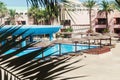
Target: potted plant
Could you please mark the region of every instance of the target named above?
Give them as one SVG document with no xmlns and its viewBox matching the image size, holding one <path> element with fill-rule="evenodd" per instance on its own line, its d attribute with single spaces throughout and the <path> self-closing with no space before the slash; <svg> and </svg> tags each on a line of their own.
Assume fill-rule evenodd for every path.
<svg viewBox="0 0 120 80">
<path fill-rule="evenodd" d="M 106 28 L 103 30 L 103 34 L 106 33 L 110 32 L 108 31 L 110 30 Z"/>
<path fill-rule="evenodd" d="M 72 27 L 67 27 L 69 28 L 66 28 L 65 32 L 73 32 L 73 31 Z M 71 33 L 69 34 L 65 34 L 64 37 L 67 38 L 71 38 L 72 34 Z"/>
<path fill-rule="evenodd" d="M 66 32 L 66 28 L 62 28 L 61 31 L 62 32 Z"/>
<path fill-rule="evenodd" d="M 88 37 L 89 34 L 94 32 L 94 31 L 89 29 L 89 30 L 86 31 Z M 92 35 L 91 34 L 91 36 L 92 36 Z"/>
<path fill-rule="evenodd" d="M 87 32 L 88 33 L 93 33 L 94 31 L 89 29 Z"/>
<path fill-rule="evenodd" d="M 64 32 L 72 32 L 74 30 L 70 27 L 66 28 L 66 31 Z"/>
</svg>

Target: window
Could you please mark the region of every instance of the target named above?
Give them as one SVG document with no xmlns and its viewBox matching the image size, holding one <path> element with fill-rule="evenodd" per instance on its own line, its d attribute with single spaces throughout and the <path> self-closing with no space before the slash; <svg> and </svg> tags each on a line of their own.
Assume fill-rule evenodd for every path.
<svg viewBox="0 0 120 80">
<path fill-rule="evenodd" d="M 116 19 L 115 24 L 120 24 L 120 18 L 116 18 L 115 21 Z"/>
<path fill-rule="evenodd" d="M 107 19 L 105 18 L 98 18 L 98 23 L 96 24 L 101 25 L 105 25 L 107 23 Z"/>
<path fill-rule="evenodd" d="M 71 25 L 71 20 L 62 20 L 62 23 L 61 24 L 65 26 L 67 26 Z"/>
<path fill-rule="evenodd" d="M 26 16 L 28 13 L 25 13 Z"/>
<path fill-rule="evenodd" d="M 23 15 L 22 11 L 20 14 L 21 15 Z"/>
<path fill-rule="evenodd" d="M 105 28 L 96 28 L 96 32 L 101 33 L 103 33 Z"/>
<path fill-rule="evenodd" d="M 18 15 L 18 13 L 15 14 Z"/>
<path fill-rule="evenodd" d="M 10 25 L 10 21 L 5 21 L 5 25 Z"/>
<path fill-rule="evenodd" d="M 25 25 L 26 23 L 26 21 L 21 21 L 22 25 Z"/>
<path fill-rule="evenodd" d="M 114 28 L 114 32 L 118 34 L 120 33 L 120 28 Z"/>
</svg>

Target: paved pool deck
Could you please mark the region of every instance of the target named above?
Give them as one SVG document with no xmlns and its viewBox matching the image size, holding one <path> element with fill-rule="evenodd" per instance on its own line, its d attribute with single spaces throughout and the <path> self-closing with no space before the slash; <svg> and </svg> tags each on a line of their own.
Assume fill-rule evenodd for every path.
<svg viewBox="0 0 120 80">
<path fill-rule="evenodd" d="M 83 54 L 81 57 L 81 55 L 71 59 L 69 62 L 71 62 L 81 59 L 79 62 L 72 65 L 69 67 L 77 67 L 81 66 L 80 68 L 70 71 L 66 73 L 64 73 L 58 76 L 60 77 L 57 78 L 53 80 L 120 80 L 120 43 L 116 43 L 116 47 L 111 49 L 111 51 L 104 54 L 96 55 L 87 54 Z"/>
</svg>

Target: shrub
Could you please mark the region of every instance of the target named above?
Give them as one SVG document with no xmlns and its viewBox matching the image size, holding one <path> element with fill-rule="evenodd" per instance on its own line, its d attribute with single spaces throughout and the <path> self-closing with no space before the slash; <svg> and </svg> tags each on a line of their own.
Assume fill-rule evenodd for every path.
<svg viewBox="0 0 120 80">
<path fill-rule="evenodd" d="M 65 29 L 67 30 L 64 32 L 72 32 L 74 30 L 70 27 Z"/>
</svg>

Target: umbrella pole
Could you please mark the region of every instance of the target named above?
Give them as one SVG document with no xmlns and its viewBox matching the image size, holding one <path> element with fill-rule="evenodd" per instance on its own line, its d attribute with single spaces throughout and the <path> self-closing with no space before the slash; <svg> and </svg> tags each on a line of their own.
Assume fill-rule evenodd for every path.
<svg viewBox="0 0 120 80">
<path fill-rule="evenodd" d="M 101 47 L 101 42 L 102 40 L 100 38 L 100 49 Z"/>
<path fill-rule="evenodd" d="M 110 40 L 110 47 L 111 45 L 111 36 L 109 40 Z"/>
<path fill-rule="evenodd" d="M 94 38 L 94 45 L 96 43 Z"/>
<path fill-rule="evenodd" d="M 89 50 L 90 48 L 90 39 L 89 41 Z"/>
</svg>

